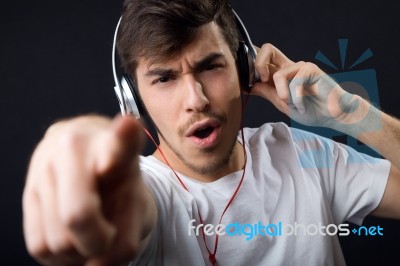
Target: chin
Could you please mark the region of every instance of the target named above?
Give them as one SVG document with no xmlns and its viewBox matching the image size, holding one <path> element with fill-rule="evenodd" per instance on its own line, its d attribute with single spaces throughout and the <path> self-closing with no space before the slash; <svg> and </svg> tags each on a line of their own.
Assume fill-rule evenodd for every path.
<svg viewBox="0 0 400 266">
<path fill-rule="evenodd" d="M 231 151 L 223 156 L 219 155 L 214 155 L 210 152 L 204 153 L 200 156 L 195 156 L 193 160 L 189 160 L 181 158 L 185 165 L 191 170 L 197 174 L 204 175 L 213 175 L 225 169 L 229 163 L 233 151 Z"/>
</svg>

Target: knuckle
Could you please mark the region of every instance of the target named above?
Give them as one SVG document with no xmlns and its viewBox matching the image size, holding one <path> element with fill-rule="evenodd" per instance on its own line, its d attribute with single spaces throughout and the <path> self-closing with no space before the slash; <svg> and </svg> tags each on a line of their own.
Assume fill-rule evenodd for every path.
<svg viewBox="0 0 400 266">
<path fill-rule="evenodd" d="M 278 71 L 273 74 L 273 78 L 274 80 L 278 80 L 284 78 L 283 74 L 281 73 L 283 72 Z"/>
<path fill-rule="evenodd" d="M 280 97 L 282 101 L 286 102 L 287 103 L 289 99 L 288 95 L 286 94 L 282 95 L 280 96 L 282 97 Z"/>
<path fill-rule="evenodd" d="M 268 52 L 272 51 L 275 47 L 270 43 L 264 43 L 261 48 L 262 49 Z"/>
<path fill-rule="evenodd" d="M 44 137 L 38 147 L 38 148 L 42 146 L 43 149 L 46 149 L 52 146 L 56 146 L 60 148 L 69 148 L 74 147 L 81 142 L 82 136 L 83 138 L 84 127 L 80 126 L 75 123 L 75 124 L 68 121 L 59 121 L 48 128 Z"/>
<path fill-rule="evenodd" d="M 49 126 L 49 127 L 46 132 L 46 135 L 59 134 L 61 133 L 59 132 L 72 131 L 82 129 L 95 126 L 102 127 L 109 125 L 111 120 L 108 118 L 102 116 L 96 115 L 83 115 L 85 116 L 81 116 L 73 118 L 69 118 L 62 120 L 56 122 Z"/>
<path fill-rule="evenodd" d="M 66 237 L 67 236 L 52 236 L 51 240 L 50 238 L 49 241 L 49 249 L 53 255 L 65 255 L 71 253 L 72 250 L 73 252 L 73 246 L 68 240 Z"/>
<path fill-rule="evenodd" d="M 67 127 L 69 123 L 70 123 L 68 119 L 63 119 L 65 120 L 60 120 L 56 122 L 49 126 L 47 130 L 46 129 L 45 137 L 50 136 L 56 134 L 61 131 L 66 127 Z"/>
<path fill-rule="evenodd" d="M 61 133 L 58 138 L 57 141 L 60 147 L 67 150 L 74 148 L 80 147 L 84 139 L 84 136 L 80 130 L 80 129 L 73 127 L 75 128 L 70 128 L 64 132 Z"/>
<path fill-rule="evenodd" d="M 90 225 L 93 218 L 93 207 L 88 204 L 82 204 L 79 206 L 73 206 L 61 212 L 60 215 L 61 223 L 68 228 L 74 230 L 78 230 L 88 228 Z"/>
<path fill-rule="evenodd" d="M 72 132 L 69 130 L 68 132 L 64 132 L 57 137 L 58 138 L 48 146 L 48 162 L 52 165 L 57 169 L 63 164 L 69 163 L 75 165 L 72 167 L 79 167 L 80 170 L 85 164 L 79 165 L 76 159 L 79 158 L 83 158 L 88 151 L 88 144 L 87 139 L 82 133 L 76 132 Z M 55 177 L 58 178 L 58 176 Z"/>
<path fill-rule="evenodd" d="M 304 68 L 311 71 L 316 69 L 318 67 L 313 63 L 309 62 L 305 62 L 304 64 Z"/>
<path fill-rule="evenodd" d="M 128 244 L 128 255 L 131 257 L 138 257 L 136 256 L 140 255 L 141 250 L 140 247 L 139 242 L 135 241 L 134 243 L 134 241 L 130 241 Z"/>
<path fill-rule="evenodd" d="M 51 254 L 50 250 L 44 241 L 40 240 L 27 239 L 26 244 L 27 250 L 30 255 L 35 258 L 40 259 L 47 259 Z"/>
<path fill-rule="evenodd" d="M 57 122 L 49 126 L 46 131 L 45 135 L 50 135 L 57 131 L 58 131 L 61 126 L 61 124 L 62 124 L 66 123 L 64 121 L 60 121 L 58 122 Z"/>
<path fill-rule="evenodd" d="M 256 60 L 254 65 L 257 70 L 261 70 L 267 65 L 263 64 L 265 63 L 258 60 Z"/>
</svg>

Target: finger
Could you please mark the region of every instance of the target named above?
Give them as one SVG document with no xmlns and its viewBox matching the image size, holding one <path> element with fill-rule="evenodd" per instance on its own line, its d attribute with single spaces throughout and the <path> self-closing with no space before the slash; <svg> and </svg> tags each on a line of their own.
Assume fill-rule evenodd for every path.
<svg viewBox="0 0 400 266">
<path fill-rule="evenodd" d="M 297 71 L 296 75 L 292 78 L 289 85 L 292 102 L 300 114 L 305 114 L 307 110 L 306 109 L 307 105 L 305 101 L 315 99 L 311 96 L 316 96 L 320 93 L 317 82 L 319 79 L 322 72 L 320 69 L 313 64 L 308 62 L 303 62 L 298 64 L 300 67 L 299 71 Z"/>
<path fill-rule="evenodd" d="M 143 208 L 143 202 L 136 198 L 137 194 L 132 193 L 125 187 L 120 190 L 118 195 L 119 199 L 117 201 L 123 200 L 122 204 L 115 204 L 118 206 L 113 206 L 113 210 L 118 215 L 113 215 L 113 222 L 118 225 L 118 228 L 122 228 L 118 232 L 114 243 L 107 253 L 101 255 L 101 256 L 93 258 L 88 265 L 121 265 L 132 259 L 134 257 L 141 251 L 139 248 L 139 243 L 142 237 L 141 226 L 142 218 L 145 212 Z M 133 185 L 138 185 L 137 183 Z"/>
<path fill-rule="evenodd" d="M 314 84 L 310 83 L 310 79 L 303 77 L 299 77 L 295 76 L 294 78 L 289 84 L 290 91 L 291 97 L 293 104 L 299 112 L 301 114 L 305 114 L 307 110 L 307 105 L 305 101 L 308 99 L 308 101 L 312 99 L 313 96 L 317 95 L 317 85 L 315 82 Z"/>
<path fill-rule="evenodd" d="M 290 91 L 289 84 L 290 80 L 294 78 L 301 68 L 305 63 L 303 62 L 298 62 L 281 69 L 282 70 L 276 72 L 273 76 L 274 83 L 279 97 L 286 103 L 288 104 L 292 104 L 293 103 L 292 96 Z"/>
<path fill-rule="evenodd" d="M 77 136 L 67 138 L 65 148 L 68 152 L 64 159 L 57 160 L 62 163 L 57 168 L 60 172 L 60 203 L 63 212 L 64 221 L 70 228 L 73 233 L 73 240 L 78 249 L 82 254 L 89 255 L 98 254 L 107 250 L 113 239 L 116 232 L 114 226 L 107 221 L 102 211 L 102 205 L 99 188 L 100 178 L 130 178 L 131 163 L 137 154 L 142 142 L 138 122 L 135 118 L 127 116 L 128 117 L 117 117 L 109 127 L 109 129 L 99 134 L 91 143 L 89 150 L 92 152 L 87 155 L 84 151 L 80 150 L 82 140 Z M 70 195 L 74 195 L 72 201 Z M 90 157 L 89 161 L 86 157 Z"/>
<path fill-rule="evenodd" d="M 126 230 L 123 232 L 119 232 L 116 238 L 115 244 L 108 251 L 108 252 L 97 257 L 92 257 L 87 265 L 123 265 L 123 263 L 127 264 L 133 258 L 137 256 L 139 251 L 138 246 L 139 241 L 138 240 L 139 236 L 137 232 L 139 232 L 139 222 L 140 213 L 136 213 L 136 217 L 132 217 L 132 219 L 128 219 L 125 221 L 131 223 L 126 225 L 125 224 L 125 228 L 129 228 L 132 230 Z M 131 232 L 135 229 L 135 233 Z"/>
<path fill-rule="evenodd" d="M 46 174 L 40 180 L 40 185 L 38 189 L 39 193 L 39 200 L 42 207 L 42 216 L 44 232 L 46 244 L 51 253 L 51 257 L 48 261 L 55 261 L 54 265 L 77 265 L 83 262 L 84 258 L 78 254 L 78 253 L 74 248 L 67 230 L 60 220 L 59 213 L 57 207 L 57 193 L 54 176 L 50 167 L 49 168 Z"/>
<path fill-rule="evenodd" d="M 140 134 L 141 125 L 139 120 L 132 116 L 121 116 L 119 115 L 114 118 L 113 123 L 113 129 L 119 137 L 121 137 L 123 140 L 128 141 L 134 139 L 137 134 Z"/>
<path fill-rule="evenodd" d="M 277 93 L 275 86 L 273 86 L 268 83 L 255 83 L 252 89 L 252 93 L 255 95 L 260 96 L 269 101 L 275 106 L 278 110 L 287 115 L 289 110 L 287 104 L 281 100 Z"/>
<path fill-rule="evenodd" d="M 130 171 L 129 165 L 134 160 L 143 146 L 144 140 L 141 128 L 142 126 L 138 120 L 131 116 L 117 116 L 113 121 L 109 131 L 100 137 L 95 144 L 99 149 L 98 156 L 96 159 L 96 171 L 99 175 L 108 177 L 115 176 L 115 168 L 121 168 Z M 120 176 L 126 176 L 127 172 L 123 173 L 121 171 L 117 171 Z M 107 142 L 107 146 L 103 144 Z"/>
<path fill-rule="evenodd" d="M 44 232 L 47 244 L 52 254 L 60 255 L 66 252 L 67 250 L 73 248 L 67 237 L 63 225 L 62 225 L 58 215 L 57 204 L 56 189 L 54 181 L 54 178 L 51 174 L 50 168 L 49 170 L 48 168 L 46 172 L 41 171 L 43 175 L 40 179 L 38 190 L 39 200 L 41 204 L 42 208 L 42 218 L 44 226 Z"/>
<path fill-rule="evenodd" d="M 309 86 L 306 84 L 300 84 L 295 81 L 294 82 L 290 82 L 289 87 L 290 92 L 293 105 L 301 115 L 306 113 L 306 106 L 304 100 L 305 100 L 304 93 L 307 89 L 305 88 Z"/>
<path fill-rule="evenodd" d="M 263 45 L 259 50 L 256 58 L 255 65 L 256 70 L 259 74 L 262 82 L 268 82 L 273 74 L 280 69 L 294 63 L 289 59 L 278 49 L 271 44 L 268 43 Z"/>
<path fill-rule="evenodd" d="M 115 228 L 103 217 L 101 209 L 101 200 L 97 188 L 97 181 L 95 176 L 93 163 L 95 150 L 88 151 L 86 143 L 88 139 L 77 134 L 68 134 L 63 137 L 60 144 L 60 148 L 63 152 L 59 156 L 54 164 L 54 173 L 57 177 L 56 188 L 58 192 L 57 197 L 57 201 L 60 218 L 62 222 L 70 234 L 71 241 L 79 253 L 86 257 L 104 252 L 111 245 L 115 232 Z M 102 144 L 107 146 L 107 143 Z"/>
<path fill-rule="evenodd" d="M 42 201 L 38 198 L 41 198 L 35 193 L 25 193 L 24 198 L 24 232 L 27 246 L 29 252 L 37 261 L 43 265 L 55 265 L 59 266 L 66 265 L 83 265 L 84 259 L 76 251 L 72 250 L 68 252 L 63 251 L 61 254 L 59 251 L 54 252 L 54 245 L 52 249 L 52 244 L 55 241 L 48 241 L 48 237 L 46 234 L 46 229 L 49 224 L 46 224 L 44 217 L 46 212 L 43 207 Z M 55 232 L 54 237 L 62 233 L 60 232 Z"/>
<path fill-rule="evenodd" d="M 37 177 L 45 174 L 45 170 L 47 165 L 42 158 L 45 150 L 43 141 L 38 144 L 38 145 L 32 156 L 29 166 L 22 200 L 23 206 L 23 226 L 26 245 L 29 253 L 41 263 L 45 265 L 48 264 L 51 253 L 46 243 L 42 216 L 43 212 L 42 208 L 36 188 L 39 186 Z"/>
<path fill-rule="evenodd" d="M 38 198 L 36 194 L 33 190 L 29 188 L 25 188 L 23 196 L 23 227 L 26 245 L 28 250 L 29 254 L 38 260 L 41 264 L 46 265 L 48 261 L 50 255 L 50 251 L 46 244 L 45 237 L 42 225 L 41 212 Z"/>
</svg>

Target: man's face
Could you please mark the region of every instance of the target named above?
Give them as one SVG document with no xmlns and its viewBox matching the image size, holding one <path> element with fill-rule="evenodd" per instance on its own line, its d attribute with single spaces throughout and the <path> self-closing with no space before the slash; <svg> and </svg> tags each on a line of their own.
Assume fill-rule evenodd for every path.
<svg viewBox="0 0 400 266">
<path fill-rule="evenodd" d="M 179 56 L 164 63 L 153 63 L 143 58 L 139 61 L 136 74 L 138 87 L 144 103 L 159 132 L 160 138 L 160 146 L 171 164 L 176 170 L 188 175 L 219 176 L 236 167 L 232 165 L 238 153 L 242 152 L 237 143 L 236 138 L 241 119 L 241 106 L 239 82 L 234 57 L 219 31 L 219 27 L 213 22 L 202 27 L 199 36 L 190 44 L 184 48 Z"/>
</svg>

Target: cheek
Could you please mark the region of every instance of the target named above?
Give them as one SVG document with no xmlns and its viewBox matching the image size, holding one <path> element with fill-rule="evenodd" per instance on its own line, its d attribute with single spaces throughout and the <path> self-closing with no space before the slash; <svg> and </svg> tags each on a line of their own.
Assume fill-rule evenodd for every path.
<svg viewBox="0 0 400 266">
<path fill-rule="evenodd" d="M 225 81 L 227 86 L 226 95 L 224 95 L 225 99 L 229 99 L 226 102 L 228 110 L 230 118 L 231 118 L 231 125 L 235 130 L 239 128 L 240 126 L 241 116 L 242 110 L 241 91 L 237 74 L 235 71 L 234 74 L 230 75 Z"/>
<path fill-rule="evenodd" d="M 234 109 L 230 111 L 233 111 L 237 109 L 240 110 L 241 108 L 241 95 L 240 88 L 238 84 L 237 78 L 231 76 L 231 77 L 228 78 L 224 80 L 225 85 L 225 90 L 223 90 L 222 95 L 219 97 L 224 100 L 221 101 L 225 102 L 228 106 L 229 108 Z"/>
<path fill-rule="evenodd" d="M 210 79 L 208 84 L 206 86 L 212 89 L 207 94 L 212 98 L 218 99 L 218 105 L 225 103 L 229 104 L 231 101 L 235 102 L 240 99 L 240 94 L 241 96 L 237 73 L 236 73 L 235 69 L 230 69 L 225 73 L 217 78 L 212 80 Z"/>
<path fill-rule="evenodd" d="M 170 124 L 171 118 L 171 113 L 172 113 L 168 103 L 166 103 L 165 99 L 161 97 L 158 96 L 160 95 L 154 95 L 149 92 L 145 93 L 142 92 L 141 95 L 142 100 L 145 106 L 152 121 L 160 131 L 164 134 L 166 133 L 166 125 Z"/>
<path fill-rule="evenodd" d="M 167 134 L 168 129 L 172 124 L 174 120 L 173 110 L 171 109 L 170 104 L 166 103 L 165 99 L 157 99 L 153 98 L 151 103 L 148 108 L 148 111 L 153 121 L 157 127 L 163 134 Z"/>
</svg>

